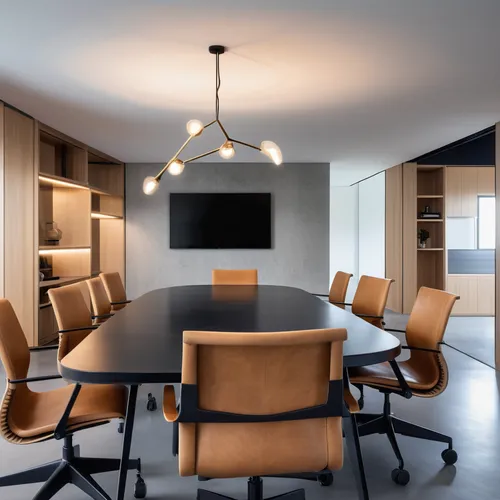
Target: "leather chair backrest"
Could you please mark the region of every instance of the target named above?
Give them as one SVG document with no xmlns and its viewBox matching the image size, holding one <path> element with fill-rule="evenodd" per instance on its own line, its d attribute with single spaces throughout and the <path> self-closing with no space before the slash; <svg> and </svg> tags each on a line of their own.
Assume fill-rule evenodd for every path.
<svg viewBox="0 0 500 500">
<path fill-rule="evenodd" d="M 350 279 L 354 275 L 340 271 L 338 271 L 333 279 L 329 293 L 329 302 L 334 303 L 340 303 L 345 302 L 348 287 Z M 338 305 L 338 307 L 345 308 L 342 305 Z"/>
<path fill-rule="evenodd" d="M 91 314 L 82 291 L 82 282 L 57 288 L 53 288 L 48 291 L 58 326 L 59 331 L 92 326 Z M 90 329 L 59 334 L 59 346 L 58 359 L 60 360 L 79 344 L 92 330 Z"/>
<path fill-rule="evenodd" d="M 30 361 L 30 354 L 29 347 L 21 326 L 19 322 L 12 306 L 7 299 L 0 299 L 0 358 L 6 371 L 7 378 L 11 380 L 26 378 L 27 377 Z"/>
<path fill-rule="evenodd" d="M 101 273 L 99 276 L 101 279 L 110 302 L 122 302 L 127 300 L 126 292 L 122 281 L 119 272 L 111 272 L 109 273 Z"/>
<path fill-rule="evenodd" d="M 439 349 L 439 343 L 443 340 L 444 335 L 451 312 L 455 302 L 458 298 L 456 295 L 440 290 L 425 287 L 421 287 L 419 291 L 408 321 L 406 329 L 406 338 L 409 346 L 433 349 Z"/>
<path fill-rule="evenodd" d="M 421 287 L 419 291 L 408 321 L 406 329 L 406 339 L 408 346 L 436 350 L 440 352 L 433 352 L 417 350 L 410 350 L 411 356 L 407 363 L 412 368 L 418 379 L 435 381 L 434 387 L 429 390 L 413 390 L 414 394 L 423 397 L 434 397 L 440 394 L 445 390 L 448 383 L 448 370 L 446 362 L 439 343 L 443 340 L 448 320 L 455 302 L 459 297 L 444 291 L 429 288 Z"/>
<path fill-rule="evenodd" d="M 199 409 L 243 415 L 267 415 L 293 411 L 325 404 L 328 397 L 330 380 L 340 382 L 339 405 L 343 406 L 342 383 L 343 370 L 342 355 L 343 341 L 348 337 L 345 329 L 262 333 L 184 332 L 182 384 L 196 384 Z M 210 477 L 240 477 L 324 470 L 338 470 L 343 465 L 341 416 L 273 422 L 217 423 L 179 423 L 179 463 L 181 475 L 200 475 Z"/>
<path fill-rule="evenodd" d="M 258 285 L 258 273 L 257 269 L 235 270 L 214 269 L 212 272 L 212 285 Z"/>
<path fill-rule="evenodd" d="M 111 304 L 109 300 L 105 290 L 104 285 L 100 277 L 96 277 L 88 280 L 86 282 L 89 289 L 91 300 L 93 312 L 96 316 L 106 315 L 111 313 Z"/>
<path fill-rule="evenodd" d="M 373 277 L 364 275 L 360 279 L 358 285 L 352 304 L 352 313 L 357 314 L 375 316 L 383 316 L 387 302 L 390 286 L 393 280 L 389 279 Z M 372 319 L 368 318 L 365 320 L 381 328 L 382 328 L 382 319 Z"/>
</svg>

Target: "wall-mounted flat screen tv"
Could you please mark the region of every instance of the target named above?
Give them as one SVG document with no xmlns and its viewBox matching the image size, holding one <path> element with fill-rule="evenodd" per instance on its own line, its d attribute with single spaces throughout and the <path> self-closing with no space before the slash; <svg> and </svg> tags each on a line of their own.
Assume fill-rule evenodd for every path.
<svg viewBox="0 0 500 500">
<path fill-rule="evenodd" d="M 271 249 L 271 193 L 170 193 L 170 249 Z"/>
</svg>

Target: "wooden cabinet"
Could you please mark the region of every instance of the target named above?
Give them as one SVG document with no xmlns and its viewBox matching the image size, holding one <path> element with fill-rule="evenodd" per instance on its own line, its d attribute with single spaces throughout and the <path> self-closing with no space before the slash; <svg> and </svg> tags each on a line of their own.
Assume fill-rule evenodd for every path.
<svg viewBox="0 0 500 500">
<path fill-rule="evenodd" d="M 476 315 L 493 316 L 495 313 L 495 279 L 494 275 L 448 275 L 448 281 L 447 291 L 460 296 L 460 300 L 457 301 L 453 309 L 453 315 L 468 315 L 472 316 Z"/>
<path fill-rule="evenodd" d="M 495 196 L 495 167 L 477 167 L 477 191 L 478 195 L 486 195 Z"/>
<path fill-rule="evenodd" d="M 449 217 L 477 217 L 478 200 L 477 199 L 479 195 L 495 195 L 495 190 L 494 167 L 472 167 L 447 167 L 446 206 L 446 215 Z"/>
</svg>

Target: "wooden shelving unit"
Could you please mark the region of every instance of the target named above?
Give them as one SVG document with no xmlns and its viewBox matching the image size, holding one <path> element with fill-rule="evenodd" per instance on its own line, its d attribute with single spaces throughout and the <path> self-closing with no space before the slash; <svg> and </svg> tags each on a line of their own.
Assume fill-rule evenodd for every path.
<svg viewBox="0 0 500 500">
<path fill-rule="evenodd" d="M 445 246 L 445 219 L 444 210 L 445 182 L 446 168 L 442 166 L 420 166 L 416 166 L 417 187 L 417 228 L 427 230 L 430 235 L 428 248 L 424 249 L 417 248 L 417 286 L 415 292 L 415 296 L 421 286 L 425 286 L 442 290 L 446 290 L 446 257 L 442 251 Z M 432 212 L 440 212 L 442 217 L 438 219 L 418 219 L 418 214 L 423 211 L 426 205 L 430 207 Z"/>
<path fill-rule="evenodd" d="M 47 291 L 51 288 L 79 282 L 103 271 L 119 271 L 124 278 L 124 165 L 116 160 L 52 130 L 39 130 L 39 204 L 38 253 L 40 257 L 40 270 L 48 276 L 58 276 L 57 280 L 40 281 L 38 303 L 39 307 L 38 336 L 39 345 L 57 339 L 57 328 L 53 312 L 48 300 Z M 53 220 L 62 232 L 62 237 L 58 245 L 48 245 L 47 229 Z"/>
</svg>

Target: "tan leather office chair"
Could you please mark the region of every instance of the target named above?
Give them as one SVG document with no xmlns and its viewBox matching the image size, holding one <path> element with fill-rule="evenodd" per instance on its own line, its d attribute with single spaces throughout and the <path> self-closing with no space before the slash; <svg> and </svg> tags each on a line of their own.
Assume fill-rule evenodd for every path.
<svg viewBox="0 0 500 500">
<path fill-rule="evenodd" d="M 383 329 L 384 325 L 384 313 L 391 284 L 395 281 L 391 279 L 380 278 L 363 275 L 360 279 L 353 300 L 352 304 L 342 302 L 332 302 L 338 305 L 350 305 L 352 313 L 379 328 Z"/>
<path fill-rule="evenodd" d="M 113 316 L 111 303 L 108 297 L 103 283 L 100 277 L 96 277 L 86 281 L 90 294 L 93 313 L 92 318 L 96 324 L 102 323 Z"/>
<path fill-rule="evenodd" d="M 117 272 L 113 272 L 109 273 L 101 273 L 99 276 L 101 279 L 105 289 L 106 293 L 111 304 L 111 311 L 115 312 L 125 307 L 125 306 L 132 301 L 127 300 L 126 292 L 119 273 Z"/>
<path fill-rule="evenodd" d="M 427 440 L 448 443 L 448 448 L 442 452 L 442 457 L 446 464 L 454 464 L 458 456 L 453 449 L 452 438 L 394 417 L 391 413 L 390 402 L 390 394 L 397 394 L 406 398 L 414 396 L 426 398 L 435 397 L 444 391 L 448 382 L 448 369 L 441 349 L 441 345 L 450 314 L 458 296 L 439 290 L 423 287 L 419 291 L 417 298 L 409 318 L 406 331 L 386 329 L 388 330 L 405 333 L 407 344 L 403 349 L 408 349 L 412 355 L 407 361 L 383 363 L 349 370 L 351 382 L 362 390 L 365 385 L 384 393 L 385 401 L 382 415 L 358 413 L 359 430 L 360 436 L 383 432 L 387 435 L 399 462 L 399 467 L 392 472 L 392 478 L 396 483 L 404 485 L 409 482 L 410 475 L 404 468 L 404 462 L 396 440 L 396 433 Z"/>
<path fill-rule="evenodd" d="M 72 437 L 75 432 L 107 423 L 113 419 L 125 417 L 127 392 L 124 386 L 96 385 L 85 385 L 74 384 L 44 392 L 34 392 L 27 384 L 61 377 L 57 375 L 27 378 L 30 361 L 30 350 L 19 322 L 9 301 L 5 299 L 0 299 L 0 358 L 5 368 L 7 377 L 7 388 L 0 408 L 0 435 L 9 442 L 16 444 L 31 444 L 53 439 L 64 439 L 62 459 L 18 473 L 0 477 L 0 486 L 9 486 L 41 482 L 45 483 L 35 497 L 36 500 L 47 500 L 53 497 L 64 485 L 72 483 L 93 498 L 105 499 L 110 498 L 95 481 L 91 476 L 98 473 L 119 470 L 120 460 L 105 458 L 80 458 L 73 445 Z M 140 470 L 140 460 L 132 460 L 128 467 Z"/>
<path fill-rule="evenodd" d="M 90 311 L 87 306 L 81 290 L 81 284 L 76 283 L 58 288 L 49 289 L 48 293 L 54 312 L 58 326 L 59 332 L 59 344 L 58 359 L 59 361 L 73 349 L 92 331 L 98 327 L 93 325 Z"/>
<path fill-rule="evenodd" d="M 173 386 L 166 386 L 164 393 L 164 415 L 169 422 L 179 422 L 179 470 L 181 476 L 197 475 L 208 478 L 250 477 L 248 484 L 248 500 L 263 500 L 263 489 L 261 476 L 320 472 L 327 475 L 343 466 L 342 416 L 346 416 L 345 422 L 350 452 L 359 458 L 355 451 L 356 429 L 354 417 L 348 413 L 343 401 L 342 345 L 347 336 L 345 329 L 322 330 L 264 333 L 184 332 L 181 402 L 178 408 Z M 197 499 L 202 500 L 229 498 L 199 489 Z M 298 500 L 306 498 L 302 489 L 275 498 Z M 361 474 L 357 478 L 361 483 Z"/>
<path fill-rule="evenodd" d="M 332 282 L 330 289 L 328 298 L 330 303 L 337 304 L 339 307 L 344 308 L 343 304 L 345 301 L 349 283 L 353 275 L 349 273 L 338 271 L 335 276 Z"/>
<path fill-rule="evenodd" d="M 258 285 L 258 271 L 255 269 L 235 270 L 215 269 L 212 272 L 212 285 Z"/>
</svg>

